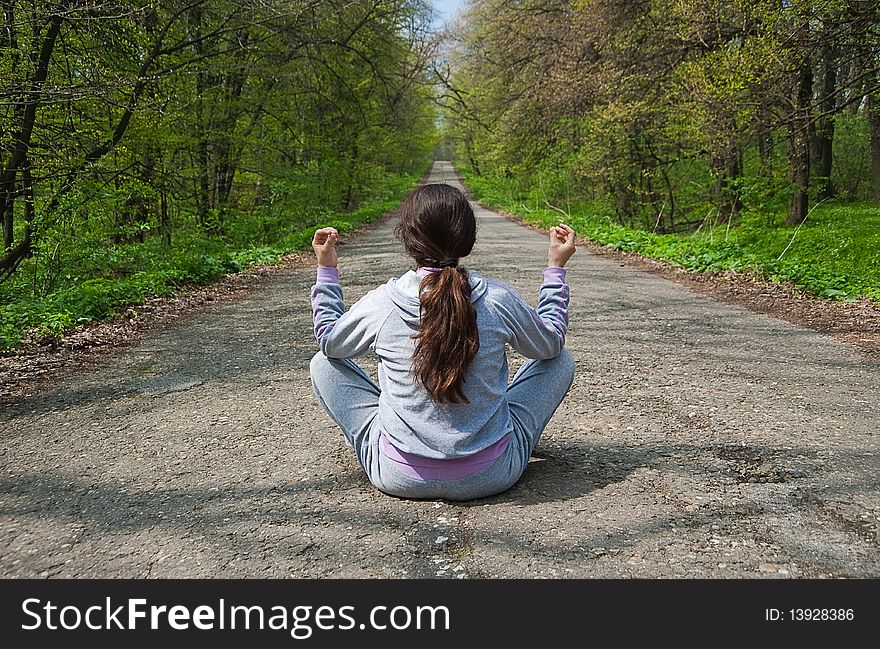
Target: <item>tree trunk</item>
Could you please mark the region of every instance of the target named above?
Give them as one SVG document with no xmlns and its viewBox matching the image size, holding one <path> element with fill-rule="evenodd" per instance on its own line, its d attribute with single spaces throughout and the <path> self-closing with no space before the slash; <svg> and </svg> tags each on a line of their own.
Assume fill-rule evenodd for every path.
<svg viewBox="0 0 880 649">
<path fill-rule="evenodd" d="M 208 163 L 208 146 L 204 132 L 199 134 L 199 140 L 197 148 L 197 193 L 196 202 L 198 219 L 201 226 L 205 232 L 209 232 L 213 229 L 209 219 L 210 199 L 210 187 Z"/>
<path fill-rule="evenodd" d="M 356 135 L 352 141 L 352 145 L 347 187 L 344 202 L 344 211 L 351 211 L 353 207 L 357 177 L 358 158 L 359 154 L 358 139 Z"/>
<path fill-rule="evenodd" d="M 789 128 L 789 165 L 793 194 L 789 214 L 785 222 L 786 225 L 798 224 L 806 218 L 809 208 L 810 154 L 810 120 L 809 107 L 812 96 L 812 68 L 808 60 L 802 65 L 796 86 L 795 106 Z"/>
<path fill-rule="evenodd" d="M 169 216 L 167 190 L 164 186 L 160 193 L 160 212 L 159 216 L 161 233 L 164 247 L 170 249 L 172 242 L 172 233 L 171 224 Z"/>
<path fill-rule="evenodd" d="M 32 235 L 33 235 L 32 225 L 34 218 L 34 198 L 33 183 L 29 163 L 25 160 L 22 164 L 22 190 L 25 198 L 24 211 L 24 231 L 21 241 L 15 246 L 9 249 L 3 259 L 0 270 L 6 279 L 13 275 L 23 260 L 33 256 L 34 252 Z"/>
<path fill-rule="evenodd" d="M 666 214 L 666 219 L 665 229 L 670 232 L 673 231 L 675 224 L 675 215 L 676 205 L 674 189 L 666 168 L 661 164 L 660 169 L 666 191 L 666 199 L 668 207 Z"/>
<path fill-rule="evenodd" d="M 818 187 L 817 200 L 822 201 L 831 198 L 836 194 L 831 178 L 833 159 L 834 114 L 836 105 L 834 94 L 837 86 L 837 61 L 834 53 L 829 47 L 825 53 L 824 58 L 823 81 L 821 90 L 822 96 L 819 106 L 819 112 L 824 115 L 816 124 L 816 157 L 817 167 L 816 172 Z"/>
<path fill-rule="evenodd" d="M 481 171 L 477 159 L 475 158 L 472 146 L 472 137 L 468 136 L 464 138 L 464 144 L 467 157 L 470 165 L 476 176 L 481 176 Z"/>
<path fill-rule="evenodd" d="M 241 101 L 247 77 L 245 64 L 227 74 L 223 82 L 225 92 L 224 113 L 215 130 L 218 134 L 216 162 L 214 173 L 216 202 L 218 208 L 225 211 L 228 206 L 234 179 L 239 160 L 239 148 L 233 140 L 239 118 L 242 112 Z M 234 39 L 244 48 L 249 41 L 249 34 L 246 30 L 234 33 Z M 252 130 L 254 121 L 241 137 L 247 137 Z M 258 118 L 260 111 L 255 111 L 254 119 Z"/>
<path fill-rule="evenodd" d="M 197 176 L 195 184 L 196 196 L 196 210 L 199 223 L 204 232 L 209 233 L 215 230 L 217 224 L 210 215 L 210 210 L 212 206 L 210 161 L 209 157 L 208 124 L 205 107 L 205 97 L 208 87 L 207 73 L 203 67 L 199 66 L 194 73 L 195 79 L 195 103 L 194 101 L 196 144 L 196 172 Z M 202 58 L 206 56 L 205 44 L 202 38 L 202 22 L 203 18 L 201 6 L 195 6 L 189 13 L 189 30 L 194 43 L 193 48 L 198 57 Z"/>
<path fill-rule="evenodd" d="M 736 148 L 732 148 L 722 157 L 713 161 L 717 178 L 714 189 L 716 206 L 717 206 L 720 223 L 726 223 L 737 218 L 742 208 L 742 203 L 736 183 L 742 174 L 742 159 L 741 154 Z"/>
<path fill-rule="evenodd" d="M 873 182 L 873 196 L 876 201 L 880 201 L 880 102 L 874 94 L 869 94 L 867 98 L 867 109 L 866 111 L 869 124 L 870 132 L 871 165 Z"/>
<path fill-rule="evenodd" d="M 36 67 L 29 85 L 27 97 L 23 101 L 24 108 L 21 114 L 19 130 L 13 137 L 14 144 L 6 167 L 0 174 L 0 218 L 3 230 L 3 249 L 5 253 L 0 262 L 0 269 L 7 277 L 13 273 L 23 259 L 31 254 L 30 227 L 26 226 L 25 235 L 21 242 L 13 248 L 15 200 L 19 192 L 17 180 L 19 169 L 27 158 L 36 121 L 36 113 L 43 85 L 46 80 L 52 55 L 60 30 L 62 19 L 60 15 L 53 15 L 47 27 L 36 62 Z M 66 2 L 60 7 L 66 10 Z"/>
<path fill-rule="evenodd" d="M 769 110 L 763 105 L 758 111 L 758 121 L 755 134 L 760 163 L 760 173 L 765 176 L 771 176 L 771 163 L 770 159 L 772 148 L 772 143 Z"/>
</svg>

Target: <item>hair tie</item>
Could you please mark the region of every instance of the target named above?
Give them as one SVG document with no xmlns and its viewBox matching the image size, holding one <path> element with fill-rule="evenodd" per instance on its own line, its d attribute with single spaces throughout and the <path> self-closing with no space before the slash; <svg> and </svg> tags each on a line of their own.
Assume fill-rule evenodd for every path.
<svg viewBox="0 0 880 649">
<path fill-rule="evenodd" d="M 458 258 L 447 258 L 438 262 L 437 265 L 438 268 L 453 267 L 457 267 L 459 262 Z"/>
</svg>

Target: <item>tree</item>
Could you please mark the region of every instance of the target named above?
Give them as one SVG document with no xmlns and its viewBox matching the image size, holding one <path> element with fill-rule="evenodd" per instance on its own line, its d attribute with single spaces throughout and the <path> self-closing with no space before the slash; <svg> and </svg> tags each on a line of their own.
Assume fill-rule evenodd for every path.
<svg viewBox="0 0 880 649">
<path fill-rule="evenodd" d="M 843 111 L 856 112 L 876 127 L 877 64 L 880 47 L 878 4 L 848 0 L 732 1 L 725 2 L 650 0 L 622 3 L 609 0 L 500 2 L 496 0 L 474 0 L 449 41 L 447 62 L 437 70 L 448 138 L 456 144 L 459 157 L 480 174 L 507 176 L 510 183 L 540 191 L 555 184 L 548 179 L 566 176 L 555 188 L 612 204 L 620 221 L 668 231 L 697 226 L 711 215 L 716 222 L 734 221 L 761 193 L 789 194 L 788 222 L 799 223 L 807 216 L 812 195 L 823 201 L 836 193 L 833 185 L 835 117 Z M 760 160 L 758 179 L 745 167 L 752 155 Z"/>
<path fill-rule="evenodd" d="M 434 48 L 427 30 L 429 7 L 425 0 L 159 0 L 155 2 L 68 0 L 40 3 L 2 1 L 0 79 L 0 220 L 3 226 L 2 276 L 11 277 L 25 260 L 41 251 L 43 237 L 54 237 L 72 247 L 78 230 L 99 241 L 107 222 L 111 243 L 144 242 L 148 232 L 159 232 L 170 247 L 174 227 L 184 227 L 191 213 L 205 236 L 227 240 L 236 236 L 233 215 L 257 208 L 272 184 L 320 176 L 320 187 L 309 186 L 310 201 L 353 210 L 384 174 L 407 172 L 420 165 L 433 145 L 433 114 L 426 70 Z"/>
</svg>

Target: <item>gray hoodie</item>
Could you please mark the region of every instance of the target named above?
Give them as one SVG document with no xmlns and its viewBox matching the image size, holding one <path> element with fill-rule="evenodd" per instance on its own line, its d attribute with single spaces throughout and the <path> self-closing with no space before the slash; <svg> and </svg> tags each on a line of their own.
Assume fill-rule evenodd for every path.
<svg viewBox="0 0 880 649">
<path fill-rule="evenodd" d="M 565 283 L 565 269 L 545 268 L 536 309 L 529 306 L 514 289 L 502 283 L 468 272 L 476 311 L 480 345 L 462 389 L 470 404 L 444 404 L 433 401 L 412 375 L 411 362 L 420 315 L 419 294 L 421 278 L 433 269 L 410 271 L 367 293 L 346 312 L 336 268 L 319 268 L 317 281 L 310 292 L 316 336 L 322 352 L 329 358 L 354 358 L 372 350 L 378 357 L 380 397 L 377 425 L 394 446 L 404 452 L 430 458 L 445 459 L 469 456 L 493 444 L 513 430 L 506 397 L 509 375 L 505 344 L 528 358 L 547 359 L 556 357 L 563 349 L 568 323 L 569 286 Z"/>
</svg>

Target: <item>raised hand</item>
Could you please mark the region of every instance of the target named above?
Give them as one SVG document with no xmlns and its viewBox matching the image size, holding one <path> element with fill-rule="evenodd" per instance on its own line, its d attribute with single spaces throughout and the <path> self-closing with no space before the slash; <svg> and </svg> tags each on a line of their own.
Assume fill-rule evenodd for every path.
<svg viewBox="0 0 880 649">
<path fill-rule="evenodd" d="M 569 226 L 563 223 L 549 229 L 549 243 L 548 266 L 562 268 L 576 251 L 575 244 L 575 231 Z"/>
<path fill-rule="evenodd" d="M 312 243 L 312 247 L 317 257 L 318 265 L 326 267 L 336 267 L 338 262 L 336 248 L 336 244 L 338 240 L 338 232 L 335 228 L 327 227 L 315 231 Z"/>
</svg>

